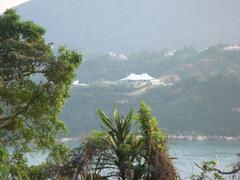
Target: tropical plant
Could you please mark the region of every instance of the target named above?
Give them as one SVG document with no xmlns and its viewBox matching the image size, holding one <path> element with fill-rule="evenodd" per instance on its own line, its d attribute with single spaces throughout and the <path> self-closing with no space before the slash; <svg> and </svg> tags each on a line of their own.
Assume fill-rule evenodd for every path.
<svg viewBox="0 0 240 180">
<path fill-rule="evenodd" d="M 172 163 L 170 158 L 167 153 L 167 149 L 166 145 L 167 139 L 166 133 L 161 130 L 158 126 L 156 119 L 152 117 L 149 107 L 146 104 L 142 103 L 138 114 L 134 114 L 132 109 L 124 119 L 117 107 L 115 105 L 113 112 L 113 117 L 111 118 L 105 114 L 102 110 L 96 110 L 102 122 L 103 127 L 103 131 L 96 131 L 90 134 L 79 149 L 73 151 L 71 158 L 66 165 L 67 169 L 73 169 L 75 174 L 81 174 L 82 177 L 88 177 L 90 175 L 96 178 L 94 179 L 113 177 L 124 180 L 126 179 L 130 180 L 147 179 L 145 180 L 156 179 L 166 179 L 173 180 L 177 179 L 177 174 Z"/>
<path fill-rule="evenodd" d="M 102 110 L 97 110 L 97 112 L 104 126 L 105 130 L 107 133 L 110 141 L 108 142 L 115 155 L 115 158 L 114 163 L 119 169 L 119 176 L 124 180 L 128 177 L 130 177 L 131 172 L 129 172 L 129 166 L 132 163 L 130 157 L 131 159 L 130 153 L 131 155 L 130 148 L 131 144 L 129 144 L 130 133 L 130 129 L 132 125 L 134 120 L 133 117 L 133 110 L 130 111 L 125 118 L 122 116 L 116 106 L 115 107 L 113 113 L 113 117 L 112 119 L 107 116 Z"/>
</svg>

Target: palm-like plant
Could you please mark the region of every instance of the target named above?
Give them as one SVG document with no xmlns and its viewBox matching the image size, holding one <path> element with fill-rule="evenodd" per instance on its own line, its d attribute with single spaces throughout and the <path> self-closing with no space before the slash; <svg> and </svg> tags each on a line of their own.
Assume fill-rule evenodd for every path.
<svg viewBox="0 0 240 180">
<path fill-rule="evenodd" d="M 115 164 L 119 169 L 119 175 L 123 180 L 127 178 L 132 173 L 130 173 L 128 168 L 131 163 L 131 160 L 129 154 L 130 154 L 127 141 L 130 135 L 130 130 L 132 125 L 134 121 L 133 114 L 133 110 L 130 111 L 125 118 L 121 115 L 116 105 L 114 108 L 113 114 L 113 118 L 109 118 L 102 110 L 97 110 L 97 112 L 104 126 L 104 128 L 109 136 L 110 141 L 109 142 L 115 155 L 116 159 L 114 162 Z"/>
</svg>

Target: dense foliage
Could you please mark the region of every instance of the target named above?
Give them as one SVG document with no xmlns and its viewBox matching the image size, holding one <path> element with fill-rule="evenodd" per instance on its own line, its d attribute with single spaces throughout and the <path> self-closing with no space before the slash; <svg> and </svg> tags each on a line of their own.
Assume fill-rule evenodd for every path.
<svg viewBox="0 0 240 180">
<path fill-rule="evenodd" d="M 65 130 L 64 124 L 60 119 L 59 115 L 66 99 L 69 95 L 69 89 L 76 70 L 82 60 L 81 54 L 67 49 L 63 47 L 59 48 L 57 55 L 52 52 L 51 45 L 45 42 L 44 37 L 45 30 L 41 27 L 30 21 L 22 21 L 14 10 L 7 10 L 4 14 L 0 16 L 0 160 L 1 164 L 0 166 L 1 172 L 0 177 L 10 171 L 12 178 L 19 176 L 25 177 L 25 163 L 24 153 L 29 152 L 34 149 L 46 149 L 51 150 L 59 146 L 56 143 L 56 135 L 61 131 Z M 11 170 L 6 168 L 7 162 L 11 166 Z M 7 153 L 8 149 L 11 152 Z"/>
</svg>

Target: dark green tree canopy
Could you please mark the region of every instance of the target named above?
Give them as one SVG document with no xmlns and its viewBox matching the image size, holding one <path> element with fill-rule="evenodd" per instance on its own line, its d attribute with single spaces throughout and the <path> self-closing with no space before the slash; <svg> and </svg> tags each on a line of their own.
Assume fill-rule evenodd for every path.
<svg viewBox="0 0 240 180">
<path fill-rule="evenodd" d="M 30 21 L 22 21 L 14 10 L 7 10 L 0 18 L 0 144 L 5 147 L 12 146 L 27 150 L 29 148 L 28 144 L 31 143 L 31 147 L 47 148 L 55 143 L 55 137 L 58 132 L 64 129 L 64 125 L 59 116 L 65 100 L 69 94 L 69 89 L 75 74 L 76 69 L 82 61 L 82 55 L 74 51 L 71 51 L 63 47 L 59 48 L 57 55 L 53 54 L 50 44 L 47 44 L 44 39 L 45 30 L 41 27 Z"/>
</svg>

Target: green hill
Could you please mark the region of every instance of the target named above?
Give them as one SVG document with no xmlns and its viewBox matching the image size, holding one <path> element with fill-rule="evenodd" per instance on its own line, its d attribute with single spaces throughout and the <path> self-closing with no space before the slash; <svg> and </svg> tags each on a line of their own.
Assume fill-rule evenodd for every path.
<svg viewBox="0 0 240 180">
<path fill-rule="evenodd" d="M 137 107 L 140 100 L 146 101 L 152 108 L 154 115 L 158 117 L 162 128 L 166 128 L 168 132 L 175 134 L 193 134 L 216 135 L 239 136 L 240 119 L 240 51 L 236 50 L 231 51 L 225 50 L 223 45 L 220 45 L 198 52 L 192 48 L 184 48 L 177 51 L 172 56 L 167 56 L 165 51 L 159 52 L 145 53 L 134 55 L 129 55 L 127 60 L 120 60 L 107 55 L 89 56 L 78 71 L 77 78 L 83 83 L 87 83 L 87 86 L 73 86 L 71 98 L 66 105 L 62 116 L 68 125 L 70 130 L 70 135 L 77 135 L 88 132 L 88 130 L 99 127 L 99 121 L 96 115 L 96 109 L 101 108 L 110 113 L 114 103 L 118 103 L 121 108 L 124 112 L 128 111 L 131 107 Z M 138 73 L 146 72 L 157 78 L 163 79 L 170 76 L 178 76 L 177 80 L 173 78 L 168 79 L 173 85 L 164 86 L 162 85 L 154 85 L 136 88 L 119 84 L 116 81 L 133 72 Z M 113 82 L 104 82 L 109 79 Z"/>
</svg>

